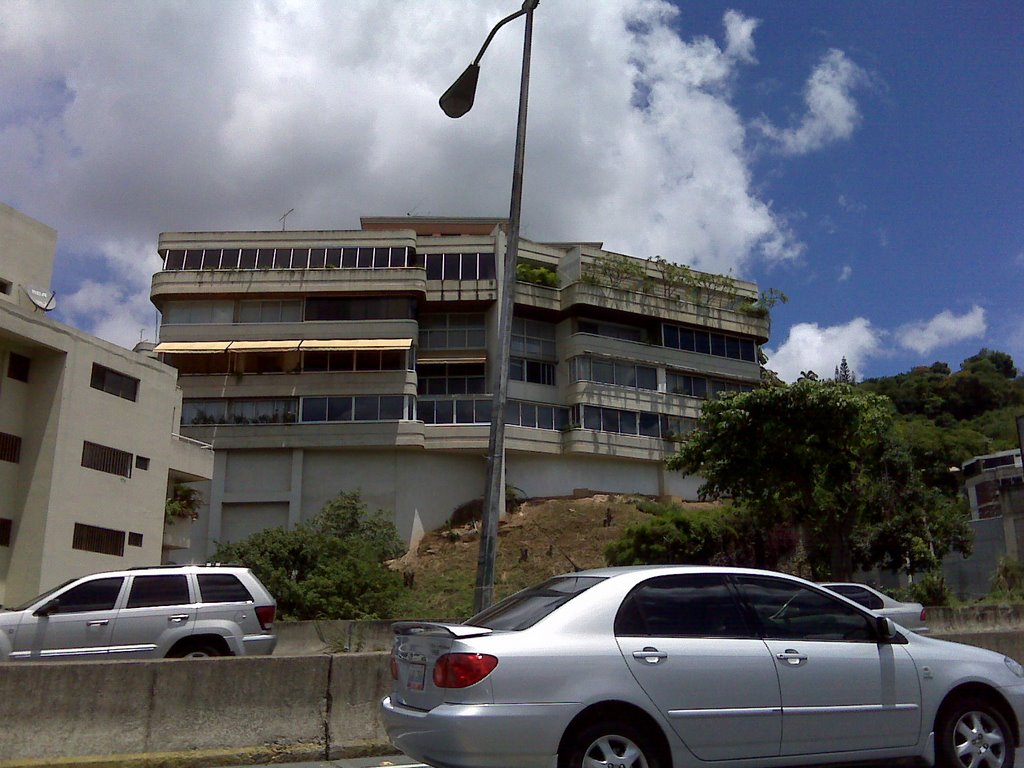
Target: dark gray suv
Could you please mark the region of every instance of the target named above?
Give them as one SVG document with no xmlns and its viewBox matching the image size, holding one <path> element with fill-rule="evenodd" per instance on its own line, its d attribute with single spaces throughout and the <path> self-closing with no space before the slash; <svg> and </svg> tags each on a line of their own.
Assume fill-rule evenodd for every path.
<svg viewBox="0 0 1024 768">
<path fill-rule="evenodd" d="M 0 611 L 0 661 L 72 659 L 139 659 L 271 654 L 277 642 L 273 627 L 277 603 L 253 573 L 245 567 L 188 565 L 139 568 L 94 574 L 71 580 L 17 607 Z"/>
</svg>

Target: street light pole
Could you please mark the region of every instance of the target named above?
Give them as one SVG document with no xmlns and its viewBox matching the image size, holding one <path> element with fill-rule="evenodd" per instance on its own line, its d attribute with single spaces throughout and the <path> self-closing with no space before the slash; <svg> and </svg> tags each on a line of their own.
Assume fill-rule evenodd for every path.
<svg viewBox="0 0 1024 768">
<path fill-rule="evenodd" d="M 498 521 L 505 502 L 505 427 L 504 416 L 508 393 L 512 324 L 519 240 L 532 38 L 533 13 L 540 0 L 525 0 L 521 10 L 507 17 L 494 26 L 474 61 L 440 99 L 441 108 L 451 117 L 459 118 L 472 108 L 479 71 L 479 62 L 491 40 L 501 26 L 522 15 L 526 15 L 519 107 L 508 231 L 502 282 L 500 287 L 497 364 L 493 372 L 493 394 L 490 423 L 486 475 L 473 611 L 479 612 L 492 604 L 494 589 Z"/>
</svg>

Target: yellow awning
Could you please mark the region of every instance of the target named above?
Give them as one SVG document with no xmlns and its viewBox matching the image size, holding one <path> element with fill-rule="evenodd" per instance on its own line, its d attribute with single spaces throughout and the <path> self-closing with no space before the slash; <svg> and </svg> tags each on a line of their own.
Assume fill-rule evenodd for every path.
<svg viewBox="0 0 1024 768">
<path fill-rule="evenodd" d="M 158 353 L 187 353 L 191 354 L 208 353 L 221 353 L 226 351 L 231 342 L 225 341 L 204 341 L 200 342 L 160 342 L 154 347 L 154 351 Z"/>
<path fill-rule="evenodd" d="M 372 351 L 393 350 L 406 350 L 412 346 L 412 338 L 399 338 L 395 339 L 346 339 L 324 340 L 303 340 L 300 348 L 304 351 L 362 350 Z"/>
<path fill-rule="evenodd" d="M 277 352 L 298 351 L 300 340 L 246 340 L 244 341 L 234 341 L 230 342 L 229 351 L 234 352 Z"/>
<path fill-rule="evenodd" d="M 440 358 L 417 358 L 417 365 L 452 364 L 464 364 L 485 363 L 488 359 L 484 356 L 469 355 L 465 356 L 457 356 L 450 355 Z"/>
</svg>

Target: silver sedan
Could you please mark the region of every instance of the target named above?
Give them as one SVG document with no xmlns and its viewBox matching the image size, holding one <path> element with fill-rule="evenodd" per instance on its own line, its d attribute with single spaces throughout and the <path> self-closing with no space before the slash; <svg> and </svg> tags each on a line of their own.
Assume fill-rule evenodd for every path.
<svg viewBox="0 0 1024 768">
<path fill-rule="evenodd" d="M 657 566 L 591 570 L 557 577 L 512 596 L 461 625 L 410 621 L 396 624 L 392 658 L 393 691 L 381 703 L 382 716 L 393 745 L 415 759 L 440 768 L 600 768 L 689 768 L 713 763 L 724 768 L 752 768 L 920 758 L 945 768 L 1012 768 L 1024 709 L 1024 667 L 994 652 L 919 636 L 818 585 L 780 573 L 732 568 Z"/>
</svg>

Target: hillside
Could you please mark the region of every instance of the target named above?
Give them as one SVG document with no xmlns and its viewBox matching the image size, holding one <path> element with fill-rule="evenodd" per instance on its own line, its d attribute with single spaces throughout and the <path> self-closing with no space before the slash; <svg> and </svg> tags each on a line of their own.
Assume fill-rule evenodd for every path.
<svg viewBox="0 0 1024 768">
<path fill-rule="evenodd" d="M 552 575 L 605 565 L 604 547 L 621 535 L 626 526 L 647 516 L 635 506 L 640 497 L 599 494 L 584 498 L 530 499 L 500 522 L 495 577 L 495 600 L 499 599 Z M 476 523 L 464 526 L 448 528 L 427 534 L 416 549 L 393 563 L 393 567 L 402 571 L 411 587 L 396 610 L 396 616 L 428 616 L 438 618 L 465 618 L 471 615 L 479 545 L 479 532 Z"/>
</svg>

